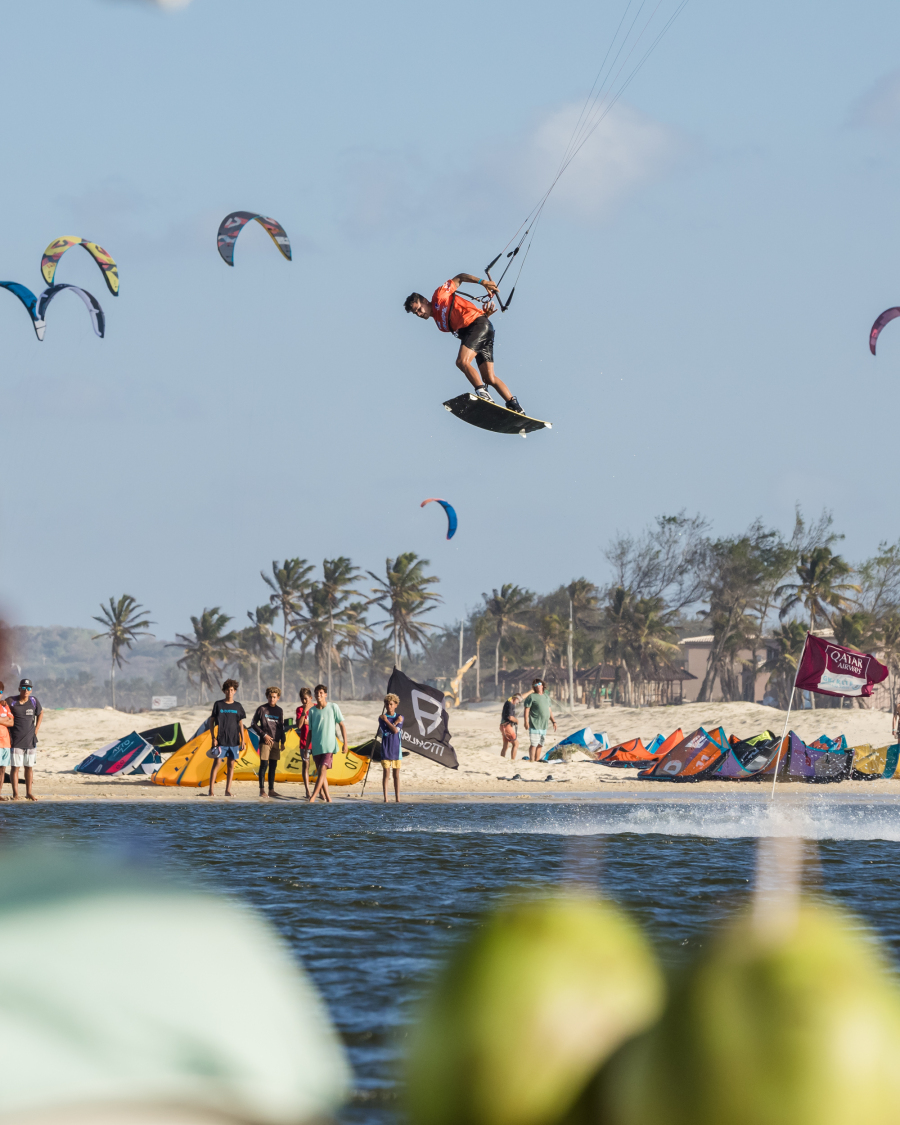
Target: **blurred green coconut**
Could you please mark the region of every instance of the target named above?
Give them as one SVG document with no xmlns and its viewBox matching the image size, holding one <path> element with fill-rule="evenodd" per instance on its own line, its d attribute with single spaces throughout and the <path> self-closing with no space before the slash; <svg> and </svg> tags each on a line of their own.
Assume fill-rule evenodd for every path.
<svg viewBox="0 0 900 1125">
<path fill-rule="evenodd" d="M 411 1125 L 548 1125 L 562 1119 L 600 1063 L 628 1038 L 649 1026 L 661 1011 L 664 995 L 663 979 L 650 948 L 637 926 L 613 905 L 589 896 L 555 892 L 507 902 L 490 914 L 480 928 L 458 949 L 434 986 L 420 1023 L 411 1031 L 407 1073 L 407 1101 Z"/>
<path fill-rule="evenodd" d="M 758 910 L 739 916 L 714 937 L 672 995 L 660 1023 L 624 1047 L 608 1065 L 572 1120 L 617 1125 L 884 1125 L 900 1122 L 900 988 L 877 942 L 842 910 L 821 902 L 796 900 L 784 903 L 781 913 Z"/>
</svg>

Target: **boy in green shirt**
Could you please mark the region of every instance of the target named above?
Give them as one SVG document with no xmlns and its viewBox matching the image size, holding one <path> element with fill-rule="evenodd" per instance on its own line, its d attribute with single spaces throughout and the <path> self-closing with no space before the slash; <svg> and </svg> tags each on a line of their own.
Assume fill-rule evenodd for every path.
<svg viewBox="0 0 900 1125">
<path fill-rule="evenodd" d="M 314 802 L 322 793 L 326 802 L 331 802 L 327 780 L 327 771 L 332 766 L 333 755 L 337 750 L 336 731 L 339 727 L 345 750 L 347 746 L 347 736 L 342 714 L 337 705 L 327 701 L 327 688 L 321 684 L 316 686 L 314 693 L 316 702 L 309 712 L 309 721 L 311 741 L 311 750 L 318 774 L 315 787 L 309 801 Z"/>
<path fill-rule="evenodd" d="M 529 740 L 530 744 L 529 757 L 530 761 L 538 761 L 543 748 L 548 729 L 548 722 L 552 723 L 555 735 L 557 728 L 557 724 L 552 712 L 550 704 L 550 697 L 544 694 L 544 683 L 539 679 L 535 679 L 532 684 L 533 690 L 524 700 L 524 724 L 529 733 Z"/>
</svg>

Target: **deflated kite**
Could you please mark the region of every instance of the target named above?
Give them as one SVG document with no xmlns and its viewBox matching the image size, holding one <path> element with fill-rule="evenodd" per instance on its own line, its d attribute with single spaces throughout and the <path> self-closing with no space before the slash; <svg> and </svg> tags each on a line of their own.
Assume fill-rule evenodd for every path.
<svg viewBox="0 0 900 1125">
<path fill-rule="evenodd" d="M 226 216 L 222 221 L 218 230 L 217 239 L 218 252 L 229 267 L 234 265 L 234 248 L 236 240 L 241 231 L 249 221 L 255 220 L 266 230 L 284 257 L 289 261 L 291 260 L 291 249 L 289 239 L 283 227 L 274 219 L 246 211 L 236 211 Z"/>
<path fill-rule="evenodd" d="M 62 255 L 71 247 L 81 245 L 92 257 L 102 272 L 108 288 L 112 295 L 119 296 L 119 279 L 117 265 L 107 251 L 95 243 L 75 236 L 64 236 L 53 241 L 44 252 L 41 264 L 41 271 L 47 286 L 53 286 L 56 269 Z"/>
<path fill-rule="evenodd" d="M 900 307 L 893 307 L 884 311 L 875 321 L 870 332 L 869 343 L 871 354 L 876 355 L 876 344 L 880 333 L 887 324 L 892 320 L 900 316 Z"/>
<path fill-rule="evenodd" d="M 95 297 L 88 292 L 78 287 L 67 284 L 59 284 L 48 288 L 40 296 L 38 308 L 38 313 L 42 323 L 48 306 L 57 294 L 65 290 L 70 290 L 81 298 L 87 308 L 90 315 L 95 333 L 102 339 L 105 334 L 105 317 L 102 309 Z"/>
<path fill-rule="evenodd" d="M 447 516 L 448 523 L 447 540 L 451 539 L 454 535 L 457 529 L 458 523 L 456 512 L 450 503 L 440 498 L 431 498 L 424 500 L 419 507 L 424 507 L 427 503 L 435 502 L 439 503 L 443 508 Z"/>
<path fill-rule="evenodd" d="M 37 312 L 38 299 L 32 291 L 25 286 L 15 282 L 1 281 L 0 286 L 14 294 L 22 303 L 30 315 L 38 340 L 43 340 L 45 325 L 42 315 Z"/>
</svg>

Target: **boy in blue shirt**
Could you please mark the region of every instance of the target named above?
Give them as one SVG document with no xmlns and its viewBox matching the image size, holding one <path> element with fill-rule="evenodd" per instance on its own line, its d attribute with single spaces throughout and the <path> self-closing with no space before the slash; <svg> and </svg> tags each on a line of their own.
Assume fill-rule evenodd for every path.
<svg viewBox="0 0 900 1125">
<path fill-rule="evenodd" d="M 399 697 L 392 693 L 384 697 L 384 711 L 379 720 L 379 731 L 382 746 L 381 757 L 383 772 L 383 791 L 384 803 L 388 803 L 388 779 L 393 773 L 395 800 L 399 804 L 401 752 L 401 733 L 403 725 L 403 716 L 396 713 L 399 705 Z"/>
</svg>

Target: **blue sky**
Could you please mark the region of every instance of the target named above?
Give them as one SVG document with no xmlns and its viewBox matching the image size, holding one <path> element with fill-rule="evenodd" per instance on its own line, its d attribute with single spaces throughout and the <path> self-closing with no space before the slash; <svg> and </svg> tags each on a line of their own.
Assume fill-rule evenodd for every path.
<svg viewBox="0 0 900 1125">
<path fill-rule="evenodd" d="M 830 506 L 853 560 L 898 534 L 893 479 L 900 328 L 886 328 L 875 360 L 865 345 L 873 317 L 900 299 L 900 8 L 885 2 L 725 5 L 693 0 L 551 197 L 511 311 L 497 321 L 497 368 L 531 413 L 553 420 L 554 429 L 525 440 L 486 435 L 452 419 L 440 402 L 465 388 L 453 365 L 456 342 L 402 312 L 409 290 L 428 292 L 459 269 L 478 273 L 511 236 L 551 173 L 625 3 L 500 1 L 475 8 L 399 3 L 197 0 L 173 13 L 138 0 L 47 0 L 5 8 L 2 277 L 39 289 L 39 254 L 55 236 L 74 233 L 101 242 L 119 262 L 122 296 L 113 300 L 86 254 L 70 251 L 57 276 L 92 290 L 107 311 L 107 339 L 97 340 L 80 301 L 57 299 L 41 345 L 12 296 L 0 301 L 5 414 L 3 592 L 9 617 L 24 624 L 88 624 L 100 600 L 126 590 L 150 608 L 165 637 L 209 605 L 238 616 L 265 599 L 259 569 L 294 554 L 314 561 L 344 553 L 371 570 L 404 549 L 425 555 L 440 578 L 447 621 L 506 580 L 543 590 L 579 575 L 604 580 L 603 547 L 617 530 L 638 531 L 660 512 L 703 511 L 723 535 L 759 516 L 788 530 L 796 501 L 810 514 Z M 232 209 L 258 210 L 283 222 L 295 248 L 289 265 L 256 226 L 242 233 L 232 271 L 215 254 L 216 225 Z M 448 544 L 438 507 L 418 508 L 428 495 L 452 500 L 461 528 Z"/>
</svg>

